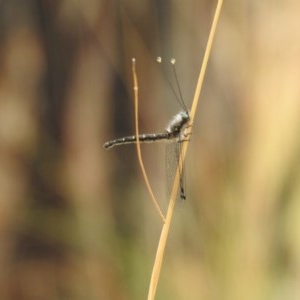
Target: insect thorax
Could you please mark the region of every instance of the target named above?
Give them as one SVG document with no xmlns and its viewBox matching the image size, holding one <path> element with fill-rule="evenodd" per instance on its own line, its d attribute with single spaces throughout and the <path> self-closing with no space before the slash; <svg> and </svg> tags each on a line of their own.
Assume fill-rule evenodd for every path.
<svg viewBox="0 0 300 300">
<path fill-rule="evenodd" d="M 173 117 L 166 129 L 166 131 L 171 135 L 169 136 L 175 137 L 179 136 L 183 128 L 186 126 L 190 119 L 189 115 L 187 111 L 181 111 Z"/>
</svg>

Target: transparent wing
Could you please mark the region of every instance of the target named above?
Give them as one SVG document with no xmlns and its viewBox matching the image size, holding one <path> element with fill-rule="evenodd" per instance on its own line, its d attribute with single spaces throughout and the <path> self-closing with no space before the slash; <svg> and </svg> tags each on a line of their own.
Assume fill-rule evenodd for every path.
<svg viewBox="0 0 300 300">
<path fill-rule="evenodd" d="M 173 186 L 176 173 L 177 167 L 182 156 L 182 143 L 184 142 L 179 142 L 175 138 L 175 140 L 170 141 L 167 143 L 166 150 L 166 165 L 167 187 L 167 195 L 169 199 L 170 197 Z M 180 175 L 179 190 L 178 188 L 176 199 L 181 198 L 179 199 L 184 200 L 186 199 L 185 190 L 184 165 L 180 173 Z"/>
</svg>

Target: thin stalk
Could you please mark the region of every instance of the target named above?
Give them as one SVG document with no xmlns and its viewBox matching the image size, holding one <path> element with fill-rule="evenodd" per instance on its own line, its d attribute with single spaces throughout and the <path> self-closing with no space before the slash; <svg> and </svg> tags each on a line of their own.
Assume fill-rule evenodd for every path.
<svg viewBox="0 0 300 300">
<path fill-rule="evenodd" d="M 134 92 L 134 96 L 135 118 L 135 132 L 137 139 L 136 146 L 138 159 L 146 185 L 152 201 L 155 207 L 163 222 L 164 224 L 165 222 L 165 218 L 160 208 L 152 190 L 144 165 L 142 158 L 141 149 L 139 139 L 139 134 L 138 113 L 138 83 L 136 71 L 136 61 L 134 57 L 132 60 L 132 67 L 133 79 L 134 87 L 133 85 Z"/>
<path fill-rule="evenodd" d="M 183 143 L 182 150 L 182 155 L 177 169 L 173 187 L 171 194 L 168 208 L 165 222 L 162 229 L 160 238 L 157 250 L 154 264 L 152 272 L 148 295 L 148 300 L 152 300 L 156 298 L 155 297 L 163 259 L 166 243 L 169 231 L 173 213 L 174 209 L 177 192 L 179 185 L 179 174 L 182 169 L 186 154 L 189 143 L 188 141 Z M 192 105 L 190 113 L 190 124 L 194 124 L 194 119 L 200 96 L 201 91 L 209 57 L 211 52 L 212 45 L 222 6 L 223 0 L 218 0 L 217 6 L 211 28 L 202 64 L 199 75 L 196 87 Z M 191 126 L 188 126 L 186 135 L 187 133 L 188 137 L 192 130 Z"/>
</svg>

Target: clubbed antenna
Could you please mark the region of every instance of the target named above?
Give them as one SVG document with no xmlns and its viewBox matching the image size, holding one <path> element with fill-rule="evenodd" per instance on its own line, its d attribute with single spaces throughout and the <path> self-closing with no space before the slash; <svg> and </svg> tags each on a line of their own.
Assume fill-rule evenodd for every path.
<svg viewBox="0 0 300 300">
<path fill-rule="evenodd" d="M 172 65 L 172 67 L 176 83 L 177 88 L 179 93 L 179 97 L 178 95 L 169 79 L 167 78 L 168 83 L 172 91 L 181 107 L 185 110 L 184 111 L 188 112 L 188 111 L 184 102 L 182 94 L 180 87 L 178 78 L 175 66 L 176 61 L 175 58 L 172 58 L 170 61 L 170 62 Z M 162 59 L 161 57 L 157 57 L 157 61 L 158 63 L 162 63 Z"/>
<path fill-rule="evenodd" d="M 173 58 L 169 61 L 171 62 L 174 75 L 176 82 L 177 87 L 179 92 L 180 97 L 179 97 L 181 104 L 185 111 L 187 111 L 186 105 L 185 105 L 182 94 L 181 89 L 180 87 L 178 78 L 175 66 L 176 61 L 175 58 Z"/>
</svg>

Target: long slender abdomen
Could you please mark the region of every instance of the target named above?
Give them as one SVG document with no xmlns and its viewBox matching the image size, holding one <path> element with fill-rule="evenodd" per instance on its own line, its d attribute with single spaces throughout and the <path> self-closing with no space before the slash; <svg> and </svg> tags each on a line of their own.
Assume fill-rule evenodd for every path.
<svg viewBox="0 0 300 300">
<path fill-rule="evenodd" d="M 106 142 L 103 146 L 105 149 L 109 149 L 115 146 L 127 144 L 136 143 L 137 141 L 137 137 L 134 135 L 130 136 L 128 136 L 126 137 L 120 138 Z M 170 138 L 170 135 L 167 131 L 166 133 L 150 134 L 143 134 L 139 135 L 139 140 L 141 143 L 148 142 L 154 142 L 162 140 L 165 140 Z"/>
</svg>

